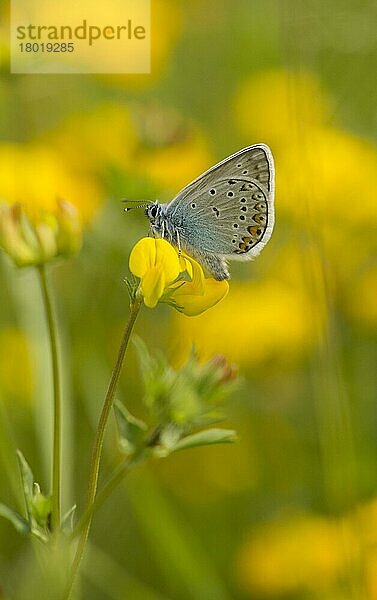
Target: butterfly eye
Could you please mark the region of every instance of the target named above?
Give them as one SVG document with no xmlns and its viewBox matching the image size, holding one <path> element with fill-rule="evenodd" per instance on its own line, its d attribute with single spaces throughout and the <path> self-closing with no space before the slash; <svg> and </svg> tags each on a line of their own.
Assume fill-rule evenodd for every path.
<svg viewBox="0 0 377 600">
<path fill-rule="evenodd" d="M 153 218 L 155 218 L 157 214 L 157 207 L 158 206 L 154 205 L 150 208 L 150 216 Z"/>
</svg>

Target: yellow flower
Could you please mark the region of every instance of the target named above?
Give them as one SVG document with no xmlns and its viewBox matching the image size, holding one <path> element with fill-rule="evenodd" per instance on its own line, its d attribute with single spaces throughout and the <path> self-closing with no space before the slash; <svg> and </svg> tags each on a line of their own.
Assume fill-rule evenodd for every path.
<svg viewBox="0 0 377 600">
<path fill-rule="evenodd" d="M 173 247 L 165 239 L 143 238 L 137 242 L 130 255 L 129 266 L 132 273 L 141 279 L 140 288 L 141 293 L 144 299 L 144 303 L 150 308 L 154 308 L 162 296 L 165 290 L 178 276 L 180 272 L 180 264 L 178 256 Z"/>
<path fill-rule="evenodd" d="M 201 266 L 193 259 L 187 255 L 179 256 L 173 246 L 163 239 L 143 238 L 137 242 L 130 255 L 129 266 L 132 273 L 141 279 L 139 290 L 147 307 L 153 308 L 160 302 L 167 303 L 188 316 L 196 316 L 207 310 L 219 302 L 227 294 L 229 287 L 226 281 L 216 281 L 210 277 L 205 277 Z"/>
<path fill-rule="evenodd" d="M 211 277 L 205 277 L 201 266 L 193 259 L 184 254 L 180 261 L 184 261 L 185 267 L 182 271 L 186 270 L 190 278 L 190 281 L 177 282 L 171 286 L 171 291 L 167 294 L 168 302 L 178 310 L 188 316 L 197 316 L 215 305 L 228 294 L 229 286 L 227 281 L 217 281 Z"/>
</svg>

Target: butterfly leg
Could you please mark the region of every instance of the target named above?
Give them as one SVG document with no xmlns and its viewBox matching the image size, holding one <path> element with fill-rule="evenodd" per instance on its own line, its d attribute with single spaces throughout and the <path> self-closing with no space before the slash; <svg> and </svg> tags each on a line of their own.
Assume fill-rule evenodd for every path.
<svg viewBox="0 0 377 600">
<path fill-rule="evenodd" d="M 181 257 L 182 250 L 181 246 L 180 237 L 178 229 L 176 231 L 177 242 L 178 250 L 178 256 Z"/>
<path fill-rule="evenodd" d="M 215 279 L 219 281 L 230 278 L 228 267 L 226 261 L 222 257 L 212 253 L 200 252 L 195 252 L 195 256 L 199 262 Z"/>
</svg>

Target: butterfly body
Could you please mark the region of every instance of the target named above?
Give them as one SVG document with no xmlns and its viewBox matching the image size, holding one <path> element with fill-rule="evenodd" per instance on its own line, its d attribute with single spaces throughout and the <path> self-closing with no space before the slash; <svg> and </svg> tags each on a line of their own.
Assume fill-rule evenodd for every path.
<svg viewBox="0 0 377 600">
<path fill-rule="evenodd" d="M 271 237 L 274 223 L 274 165 L 272 155 L 268 147 L 263 144 L 259 144 L 243 149 L 222 161 L 207 171 L 183 189 L 171 202 L 162 204 L 158 202 L 148 205 L 145 212 L 150 221 L 152 234 L 157 237 L 163 237 L 175 246 L 186 251 L 195 258 L 218 280 L 229 278 L 227 260 L 246 260 L 255 258 Z"/>
</svg>

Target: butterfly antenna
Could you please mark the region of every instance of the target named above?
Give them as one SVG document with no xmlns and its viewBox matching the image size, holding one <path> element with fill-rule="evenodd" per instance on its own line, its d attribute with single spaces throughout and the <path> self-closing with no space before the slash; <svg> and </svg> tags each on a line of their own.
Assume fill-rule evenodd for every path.
<svg viewBox="0 0 377 600">
<path fill-rule="evenodd" d="M 127 212 L 133 209 L 136 209 L 143 208 L 149 204 L 150 204 L 150 202 L 145 200 L 140 200 L 141 204 L 136 204 L 137 201 L 128 200 L 127 198 L 124 198 L 120 201 L 125 202 L 135 202 L 135 205 L 124 208 L 124 212 Z"/>
</svg>

